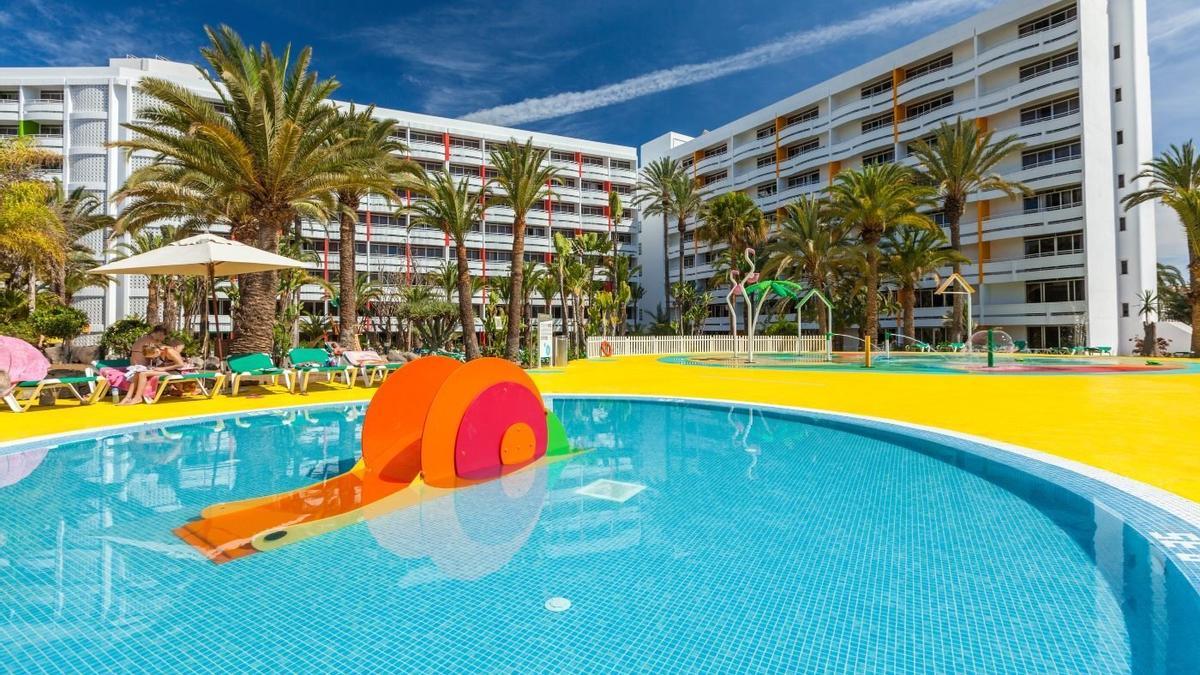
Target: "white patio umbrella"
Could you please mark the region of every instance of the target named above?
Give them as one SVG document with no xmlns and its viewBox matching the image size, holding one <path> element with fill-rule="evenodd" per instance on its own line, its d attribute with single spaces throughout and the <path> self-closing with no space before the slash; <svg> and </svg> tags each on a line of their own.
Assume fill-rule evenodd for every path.
<svg viewBox="0 0 1200 675">
<path fill-rule="evenodd" d="M 151 251 L 112 262 L 91 270 L 91 274 L 122 275 L 163 275 L 204 276 L 208 278 L 211 295 L 212 310 L 215 317 L 216 303 L 215 278 L 290 268 L 304 268 L 304 263 L 215 235 L 206 233 L 190 237 Z M 218 338 L 218 357 L 220 357 L 220 342 Z"/>
</svg>

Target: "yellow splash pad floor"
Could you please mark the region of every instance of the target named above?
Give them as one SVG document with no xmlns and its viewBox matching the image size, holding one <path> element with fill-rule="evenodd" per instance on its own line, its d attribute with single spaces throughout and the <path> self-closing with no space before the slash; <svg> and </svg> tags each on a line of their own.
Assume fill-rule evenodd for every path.
<svg viewBox="0 0 1200 675">
<path fill-rule="evenodd" d="M 980 436 L 1019 445 L 1088 464 L 1157 486 L 1200 503 L 1200 374 L 1027 375 L 955 375 L 729 369 L 660 363 L 656 355 L 573 362 L 567 367 L 531 372 L 545 393 L 627 394 L 721 399 L 794 406 L 886 418 Z M 365 400 L 375 389 L 314 384 L 308 396 L 287 393 L 282 387 L 251 387 L 238 397 L 163 399 L 158 405 L 118 407 L 106 402 L 83 408 L 61 400 L 56 407 L 34 408 L 26 414 L 0 412 L 0 442 L 111 425 L 276 407 Z"/>
</svg>

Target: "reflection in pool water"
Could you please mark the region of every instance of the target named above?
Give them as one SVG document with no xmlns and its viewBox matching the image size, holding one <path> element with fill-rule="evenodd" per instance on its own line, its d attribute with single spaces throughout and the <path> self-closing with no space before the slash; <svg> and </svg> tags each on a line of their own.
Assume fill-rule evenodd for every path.
<svg viewBox="0 0 1200 675">
<path fill-rule="evenodd" d="M 780 670 L 993 672 L 998 671 L 1199 672 L 1197 597 L 1187 579 L 1117 515 L 1123 507 L 1112 499 L 1089 499 L 942 444 L 824 420 L 742 408 L 643 401 L 559 400 L 553 404 L 576 445 L 594 449 L 569 460 L 464 490 L 271 552 L 216 567 L 170 533 L 208 504 L 285 491 L 349 469 L 356 459 L 360 421 L 357 408 L 257 415 L 136 432 L 55 447 L 22 477 L 0 488 L 0 661 L 25 670 L 441 670 Z M 582 496 L 578 490 L 602 478 L 647 487 L 623 503 Z M 571 602 L 568 612 L 548 612 L 545 602 L 559 596 Z"/>
</svg>

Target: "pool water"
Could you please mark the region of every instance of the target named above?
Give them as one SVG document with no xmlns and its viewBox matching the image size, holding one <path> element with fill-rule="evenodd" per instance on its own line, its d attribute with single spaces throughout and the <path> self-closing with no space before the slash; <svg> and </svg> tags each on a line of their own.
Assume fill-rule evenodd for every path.
<svg viewBox="0 0 1200 675">
<path fill-rule="evenodd" d="M 1125 357 L 1063 357 L 1011 354 L 996 354 L 994 367 L 987 367 L 986 354 L 940 353 L 877 352 L 873 355 L 871 372 L 946 374 L 1039 375 L 1069 374 L 1166 373 L 1200 373 L 1200 365 L 1192 362 Z M 811 370 L 864 372 L 864 356 L 860 353 L 834 353 L 830 358 L 818 353 L 776 353 L 756 354 L 754 364 L 747 363 L 744 355 L 725 354 L 680 354 L 661 357 L 660 361 L 668 364 L 736 368 L 754 368 L 774 370 Z"/>
<path fill-rule="evenodd" d="M 348 469 L 357 457 L 361 407 L 327 408 L 198 422 L 0 455 L 0 663 L 18 672 L 80 670 L 233 672 L 251 670 L 521 671 L 1113 672 L 1200 672 L 1200 609 L 1194 588 L 1111 510 L 1010 471 L 998 471 L 935 442 L 813 417 L 735 407 L 650 401 L 563 399 L 553 404 L 574 442 L 590 452 L 219 566 L 199 557 L 171 531 L 211 504 L 289 490 Z"/>
</svg>

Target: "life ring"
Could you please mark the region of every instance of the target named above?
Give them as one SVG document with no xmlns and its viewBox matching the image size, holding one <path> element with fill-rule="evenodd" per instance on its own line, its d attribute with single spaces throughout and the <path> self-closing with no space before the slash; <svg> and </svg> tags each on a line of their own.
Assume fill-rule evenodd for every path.
<svg viewBox="0 0 1200 675">
<path fill-rule="evenodd" d="M 611 357 L 613 353 L 613 349 L 611 344 L 606 340 L 600 344 L 600 354 L 604 357 Z"/>
</svg>

